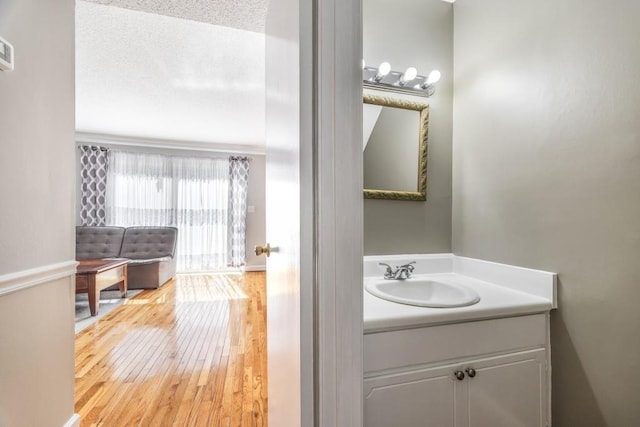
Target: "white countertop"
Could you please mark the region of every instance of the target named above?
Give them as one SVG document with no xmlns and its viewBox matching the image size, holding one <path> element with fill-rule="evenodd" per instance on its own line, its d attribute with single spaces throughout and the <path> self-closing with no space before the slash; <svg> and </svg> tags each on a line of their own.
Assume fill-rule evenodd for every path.
<svg viewBox="0 0 640 427">
<path fill-rule="evenodd" d="M 480 301 L 472 306 L 449 308 L 433 308 L 413 306 L 391 302 L 372 295 L 364 288 L 364 334 L 369 333 L 450 323 L 523 315 L 546 312 L 554 308 L 551 300 L 545 298 L 455 273 L 438 273 L 436 274 L 415 274 L 413 278 L 440 278 L 455 282 L 473 289 L 480 295 Z M 365 286 L 368 280 L 379 280 L 381 277 L 365 277 L 364 282 Z"/>
</svg>

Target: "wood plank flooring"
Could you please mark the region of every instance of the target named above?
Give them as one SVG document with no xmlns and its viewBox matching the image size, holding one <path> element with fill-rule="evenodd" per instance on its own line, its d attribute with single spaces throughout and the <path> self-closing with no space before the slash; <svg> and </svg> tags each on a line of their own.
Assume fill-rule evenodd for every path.
<svg viewBox="0 0 640 427">
<path fill-rule="evenodd" d="M 76 336 L 75 410 L 81 417 L 81 426 L 243 426 L 267 426 L 267 382 L 265 273 L 254 272 L 239 274 L 182 275 L 159 289 L 144 291 Z"/>
</svg>

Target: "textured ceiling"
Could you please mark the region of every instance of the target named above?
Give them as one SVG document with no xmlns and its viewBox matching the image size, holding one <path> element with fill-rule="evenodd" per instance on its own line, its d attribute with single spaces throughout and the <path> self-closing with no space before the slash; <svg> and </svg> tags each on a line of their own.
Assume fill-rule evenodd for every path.
<svg viewBox="0 0 640 427">
<path fill-rule="evenodd" d="M 109 6 L 79 1 L 76 10 L 76 125 L 77 131 L 130 136 L 228 144 L 263 145 L 265 125 L 265 38 L 264 34 Z"/>
<path fill-rule="evenodd" d="M 174 17 L 256 32 L 264 32 L 268 0 L 135 0 L 85 0 L 91 2 L 164 15 Z"/>
</svg>

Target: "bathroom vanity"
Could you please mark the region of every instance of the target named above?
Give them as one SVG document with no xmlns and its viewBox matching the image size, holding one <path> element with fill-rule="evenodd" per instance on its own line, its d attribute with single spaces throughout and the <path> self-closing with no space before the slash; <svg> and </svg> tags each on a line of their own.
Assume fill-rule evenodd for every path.
<svg viewBox="0 0 640 427">
<path fill-rule="evenodd" d="M 366 427 L 389 426 L 550 426 L 550 379 L 549 312 L 556 307 L 556 274 L 443 254 L 439 255 L 416 255 L 365 257 L 365 284 L 380 280 L 383 274 L 378 262 L 400 265 L 416 260 L 413 276 L 400 284 L 409 284 L 411 280 L 427 280 L 449 282 L 473 290 L 481 299 L 474 304 L 449 308 L 435 308 L 402 304 L 383 299 L 364 290 L 364 418 Z"/>
</svg>

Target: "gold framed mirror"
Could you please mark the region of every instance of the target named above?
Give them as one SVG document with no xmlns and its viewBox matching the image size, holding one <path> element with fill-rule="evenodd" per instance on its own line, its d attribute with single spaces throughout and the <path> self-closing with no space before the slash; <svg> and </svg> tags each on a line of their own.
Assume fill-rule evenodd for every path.
<svg viewBox="0 0 640 427">
<path fill-rule="evenodd" d="M 412 201 L 426 201 L 427 179 L 427 163 L 429 104 L 369 94 L 364 94 L 363 99 L 363 145 L 364 197 L 371 199 L 403 200 Z"/>
</svg>

